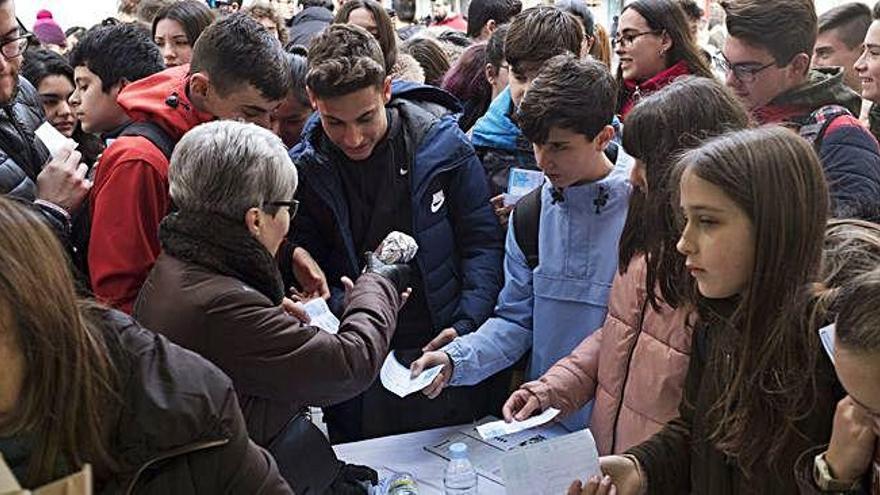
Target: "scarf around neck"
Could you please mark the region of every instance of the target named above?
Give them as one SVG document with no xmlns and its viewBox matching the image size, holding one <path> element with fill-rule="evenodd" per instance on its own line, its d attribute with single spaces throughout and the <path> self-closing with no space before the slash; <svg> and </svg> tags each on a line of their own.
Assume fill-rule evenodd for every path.
<svg viewBox="0 0 880 495">
<path fill-rule="evenodd" d="M 183 261 L 193 263 L 220 274 L 240 280 L 269 298 L 276 305 L 281 304 L 284 296 L 283 282 L 274 257 L 245 227 L 242 220 L 235 221 L 215 213 L 178 211 L 169 215 L 161 222 L 159 236 L 163 250 L 170 255 Z"/>
</svg>

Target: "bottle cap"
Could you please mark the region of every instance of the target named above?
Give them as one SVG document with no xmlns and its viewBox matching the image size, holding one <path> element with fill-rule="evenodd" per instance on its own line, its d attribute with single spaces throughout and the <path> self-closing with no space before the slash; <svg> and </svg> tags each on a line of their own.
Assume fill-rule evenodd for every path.
<svg viewBox="0 0 880 495">
<path fill-rule="evenodd" d="M 466 444 L 459 442 L 457 442 L 450 445 L 449 449 L 452 459 L 462 459 L 467 458 L 468 448 Z"/>
</svg>

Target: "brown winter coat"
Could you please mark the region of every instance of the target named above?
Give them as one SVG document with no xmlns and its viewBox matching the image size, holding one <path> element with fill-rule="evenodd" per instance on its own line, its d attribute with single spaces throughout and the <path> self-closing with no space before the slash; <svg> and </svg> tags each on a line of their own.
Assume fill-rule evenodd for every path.
<svg viewBox="0 0 880 495">
<path fill-rule="evenodd" d="M 623 275 L 617 274 L 613 282 L 604 326 L 589 336 L 567 357 L 559 361 L 538 380 L 524 384 L 523 388 L 533 393 L 538 399 L 543 409 L 554 407 L 560 409 L 563 415 L 576 411 L 589 401 L 595 399 L 589 426 L 596 441 L 600 455 L 619 453 L 648 439 L 669 421 L 677 416 L 690 354 L 691 331 L 686 322 L 689 312 L 682 308 L 676 310 L 664 304 L 658 312 L 647 303 L 646 266 L 643 256 L 632 260 Z"/>
<path fill-rule="evenodd" d="M 307 406 L 326 406 L 351 398 L 366 389 L 375 379 L 386 355 L 395 327 L 400 296 L 388 280 L 376 274 L 366 274 L 360 277 L 353 291 L 337 336 L 303 324 L 270 301 L 267 297 L 236 279 L 214 273 L 199 265 L 182 261 L 163 252 L 158 259 L 138 298 L 133 314 L 145 325 L 176 343 L 197 352 L 218 366 L 231 377 L 237 391 L 251 437 L 260 445 L 267 445 L 295 414 Z"/>
</svg>

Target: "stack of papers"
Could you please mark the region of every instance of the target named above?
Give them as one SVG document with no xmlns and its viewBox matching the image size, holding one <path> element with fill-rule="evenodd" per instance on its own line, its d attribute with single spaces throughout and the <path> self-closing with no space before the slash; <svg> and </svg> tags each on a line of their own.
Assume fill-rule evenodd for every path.
<svg viewBox="0 0 880 495">
<path fill-rule="evenodd" d="M 439 375 L 442 369 L 441 365 L 436 366 L 423 371 L 420 375 L 415 378 L 411 378 L 411 373 L 410 369 L 400 364 L 396 358 L 393 350 L 387 357 L 380 371 L 380 380 L 384 387 L 396 395 L 402 398 L 412 393 L 420 391 L 432 383 L 435 378 Z"/>
</svg>

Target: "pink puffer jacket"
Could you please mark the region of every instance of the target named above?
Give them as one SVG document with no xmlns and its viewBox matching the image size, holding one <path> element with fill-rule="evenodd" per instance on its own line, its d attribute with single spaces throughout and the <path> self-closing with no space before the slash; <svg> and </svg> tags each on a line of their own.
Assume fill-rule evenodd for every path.
<svg viewBox="0 0 880 495">
<path fill-rule="evenodd" d="M 567 357 L 559 361 L 538 380 L 526 383 L 521 387 L 537 397 L 543 409 L 556 406 L 564 415 L 577 410 L 590 400 L 595 398 L 590 427 L 600 455 L 621 453 L 649 438 L 677 415 L 688 365 L 691 346 L 691 328 L 687 325 L 688 311 L 683 308 L 674 310 L 664 304 L 658 313 L 646 300 L 645 276 L 646 266 L 643 256 L 631 260 L 625 275 L 616 275 L 611 292 L 605 325 L 586 339 Z"/>
</svg>

